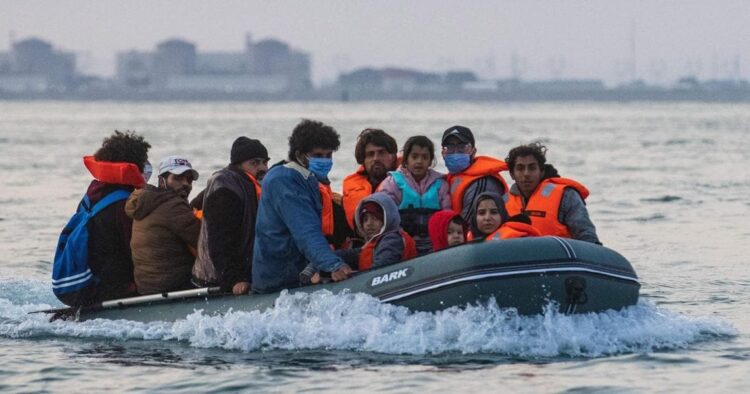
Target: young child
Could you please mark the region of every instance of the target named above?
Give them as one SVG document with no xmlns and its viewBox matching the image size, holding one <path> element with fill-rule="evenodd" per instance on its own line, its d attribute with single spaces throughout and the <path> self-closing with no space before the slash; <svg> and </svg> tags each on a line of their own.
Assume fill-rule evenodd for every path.
<svg viewBox="0 0 750 394">
<path fill-rule="evenodd" d="M 478 239 L 495 240 L 533 236 L 541 236 L 540 232 L 532 226 L 529 218 L 525 215 L 519 215 L 509 218 L 507 212 L 500 196 L 495 193 L 487 192 L 479 195 L 476 201 L 475 211 L 476 215 L 472 218 L 470 239 Z"/>
<path fill-rule="evenodd" d="M 360 271 L 390 265 L 416 256 L 416 248 L 414 240 L 400 228 L 400 215 L 394 202 L 385 193 L 376 193 L 362 200 L 357 211 L 358 215 L 355 219 L 355 224 L 359 230 L 365 237 L 365 245 L 358 251 L 357 266 Z"/>
<path fill-rule="evenodd" d="M 390 197 L 383 193 L 374 193 L 361 201 L 356 209 L 355 224 L 360 234 L 365 237 L 365 244 L 360 248 L 337 250 L 333 252 L 339 256 L 352 268 L 362 271 L 394 264 L 411 258 L 416 257 L 416 248 L 414 240 L 400 228 L 400 217 L 397 207 Z M 319 283 L 319 275 L 312 265 L 308 265 L 299 276 L 301 284 Z"/>
<path fill-rule="evenodd" d="M 401 224 L 404 230 L 415 239 L 419 256 L 428 253 L 433 250 L 428 230 L 428 222 L 431 215 L 442 209 L 451 209 L 449 187 L 442 174 L 432 169 L 436 163 L 434 145 L 430 139 L 425 136 L 412 136 L 405 142 L 403 149 L 403 157 L 401 167 L 396 171 L 389 172 L 389 176 L 381 183 L 378 190 L 390 196 L 397 205 L 401 218 Z"/>
<path fill-rule="evenodd" d="M 452 246 L 458 245 L 466 242 L 467 238 L 468 230 L 467 226 L 461 215 L 451 210 L 442 210 L 432 215 L 429 221 L 429 234 L 433 247 L 433 251 L 437 251 Z"/>
</svg>

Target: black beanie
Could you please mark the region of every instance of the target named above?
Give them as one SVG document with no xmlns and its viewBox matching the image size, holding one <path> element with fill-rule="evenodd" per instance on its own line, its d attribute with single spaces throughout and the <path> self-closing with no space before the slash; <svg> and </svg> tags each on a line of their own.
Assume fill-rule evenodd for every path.
<svg viewBox="0 0 750 394">
<path fill-rule="evenodd" d="M 236 164 L 248 160 L 257 158 L 262 159 L 269 160 L 267 149 L 263 145 L 259 140 L 253 139 L 243 136 L 242 136 L 233 141 L 230 160 L 231 164 Z"/>
</svg>

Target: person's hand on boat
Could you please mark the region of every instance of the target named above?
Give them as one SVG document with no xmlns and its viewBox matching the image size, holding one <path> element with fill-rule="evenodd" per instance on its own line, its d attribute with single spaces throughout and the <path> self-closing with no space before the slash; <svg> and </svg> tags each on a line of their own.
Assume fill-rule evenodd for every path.
<svg viewBox="0 0 750 394">
<path fill-rule="evenodd" d="M 339 269 L 331 273 L 332 280 L 336 282 L 344 280 L 349 278 L 352 274 L 352 270 L 347 264 L 343 264 L 343 266 Z"/>
<path fill-rule="evenodd" d="M 250 289 L 250 283 L 248 282 L 239 282 L 234 285 L 232 289 L 232 293 L 236 295 L 240 295 L 248 293 Z"/>
</svg>

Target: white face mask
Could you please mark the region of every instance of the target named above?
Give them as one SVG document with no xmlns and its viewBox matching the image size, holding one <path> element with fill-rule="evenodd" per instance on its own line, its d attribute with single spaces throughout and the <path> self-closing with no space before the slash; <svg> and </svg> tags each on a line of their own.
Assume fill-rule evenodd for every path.
<svg viewBox="0 0 750 394">
<path fill-rule="evenodd" d="M 151 177 L 153 169 L 149 161 L 145 161 L 143 168 L 143 172 L 142 174 L 145 182 L 147 184 Z"/>
</svg>

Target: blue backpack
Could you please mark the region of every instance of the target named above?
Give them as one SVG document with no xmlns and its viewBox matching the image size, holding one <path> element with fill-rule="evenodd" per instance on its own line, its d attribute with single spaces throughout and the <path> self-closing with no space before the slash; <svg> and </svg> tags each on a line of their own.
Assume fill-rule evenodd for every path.
<svg viewBox="0 0 750 394">
<path fill-rule="evenodd" d="M 58 297 L 86 288 L 97 280 L 91 271 L 88 262 L 88 242 L 89 234 L 87 225 L 89 220 L 111 204 L 129 198 L 130 192 L 123 190 L 116 190 L 106 196 L 92 207 L 88 196 L 84 196 L 77 211 L 71 218 L 62 231 L 59 238 L 54 260 L 52 274 L 52 285 L 54 294 Z"/>
</svg>

